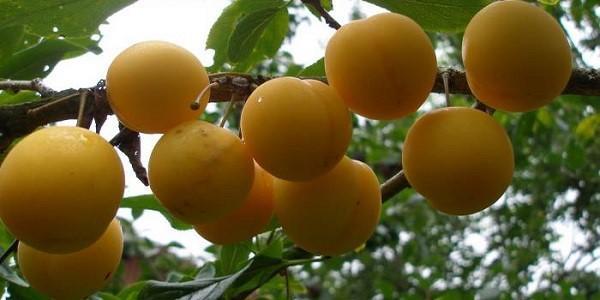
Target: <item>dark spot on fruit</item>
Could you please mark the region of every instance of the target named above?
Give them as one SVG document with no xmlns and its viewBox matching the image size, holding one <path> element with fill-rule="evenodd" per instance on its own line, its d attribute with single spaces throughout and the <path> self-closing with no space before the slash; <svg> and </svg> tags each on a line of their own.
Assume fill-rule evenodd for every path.
<svg viewBox="0 0 600 300">
<path fill-rule="evenodd" d="M 113 272 L 110 272 L 106 273 L 106 274 L 104 278 L 104 280 L 107 280 L 110 276 L 112 273 Z"/>
</svg>

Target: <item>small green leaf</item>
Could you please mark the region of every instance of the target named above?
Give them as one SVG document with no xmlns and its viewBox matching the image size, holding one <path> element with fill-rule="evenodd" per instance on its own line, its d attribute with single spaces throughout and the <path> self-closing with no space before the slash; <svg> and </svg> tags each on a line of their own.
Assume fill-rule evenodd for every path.
<svg viewBox="0 0 600 300">
<path fill-rule="evenodd" d="M 324 59 L 323 57 L 312 64 L 308 66 L 302 70 L 297 74 L 297 76 L 304 77 L 312 77 L 325 76 L 325 72 Z"/>
<path fill-rule="evenodd" d="M 236 63 L 240 62 L 248 58 L 253 51 L 268 25 L 282 9 L 280 8 L 266 8 L 251 13 L 243 17 L 236 26 L 229 40 L 228 55 L 230 61 Z"/>
<path fill-rule="evenodd" d="M 598 113 L 587 117 L 580 121 L 575 130 L 575 133 L 578 138 L 585 140 L 590 140 L 597 136 L 600 131 L 600 113 Z"/>
<path fill-rule="evenodd" d="M 493 1 L 489 0 L 465 0 L 461 1 L 451 0 L 432 0 L 412 1 L 390 0 L 366 0 L 366 1 L 394 12 L 408 16 L 418 23 L 425 31 L 438 32 L 462 32 L 473 16 L 480 10 Z"/>
<path fill-rule="evenodd" d="M 156 211 L 162 214 L 169 222 L 173 228 L 180 230 L 187 230 L 192 228 L 192 226 L 181 221 L 177 219 L 166 210 L 159 202 L 154 195 L 141 195 L 139 196 L 130 197 L 122 199 L 120 207 L 125 208 L 130 208 L 133 210 L 151 210 Z"/>
<path fill-rule="evenodd" d="M 331 11 L 333 8 L 332 0 L 320 0 L 322 7 L 327 11 Z"/>
</svg>

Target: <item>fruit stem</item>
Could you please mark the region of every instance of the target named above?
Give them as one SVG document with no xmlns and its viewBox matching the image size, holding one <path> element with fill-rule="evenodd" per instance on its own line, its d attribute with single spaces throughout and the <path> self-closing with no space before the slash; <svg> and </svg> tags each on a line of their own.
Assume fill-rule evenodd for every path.
<svg viewBox="0 0 600 300">
<path fill-rule="evenodd" d="M 89 91 L 88 89 L 84 89 L 80 91 L 80 102 L 76 126 L 78 127 L 82 127 L 85 108 L 86 102 L 87 102 L 87 98 Z"/>
<path fill-rule="evenodd" d="M 2 264 L 12 253 L 16 251 L 18 246 L 19 240 L 16 239 L 12 241 L 12 242 L 6 250 L 0 257 L 0 264 Z"/>
<path fill-rule="evenodd" d="M 410 184 L 407 179 L 403 171 L 402 170 L 379 186 L 380 188 L 382 198 L 382 202 L 385 202 L 390 199 L 395 195 L 406 188 L 410 187 Z"/>
<path fill-rule="evenodd" d="M 198 95 L 195 100 L 191 103 L 190 108 L 193 110 L 197 110 L 200 108 L 200 104 L 201 100 L 204 96 L 209 90 L 210 89 L 214 87 L 218 87 L 219 85 L 219 83 L 218 82 L 214 82 L 209 84 L 198 94 Z"/>
<path fill-rule="evenodd" d="M 223 128 L 231 111 L 236 98 L 237 98 L 237 94 L 236 93 L 232 93 L 230 100 L 228 104 L 221 120 L 219 124 L 219 127 Z"/>
<path fill-rule="evenodd" d="M 446 104 L 447 108 L 451 106 L 450 100 L 449 83 L 449 75 L 447 71 L 443 71 L 441 75 L 442 75 L 442 77 L 444 89 Z"/>
<path fill-rule="evenodd" d="M 291 300 L 292 298 L 292 294 L 290 288 L 289 275 L 288 268 L 285 268 L 284 273 L 285 280 L 286 286 L 286 298 L 287 300 Z"/>
</svg>

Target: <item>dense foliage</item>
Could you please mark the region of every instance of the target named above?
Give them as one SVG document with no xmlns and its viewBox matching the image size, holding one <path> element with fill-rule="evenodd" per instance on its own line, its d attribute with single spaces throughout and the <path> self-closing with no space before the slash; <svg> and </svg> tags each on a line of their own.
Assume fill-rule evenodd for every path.
<svg viewBox="0 0 600 300">
<path fill-rule="evenodd" d="M 464 217 L 449 216 L 435 211 L 412 189 L 406 189 L 384 204 L 381 222 L 376 232 L 361 250 L 338 257 L 314 257 L 295 248 L 273 222 L 266 232 L 253 240 L 230 246 L 211 246 L 205 250 L 214 255 L 214 260 L 202 263 L 175 255 L 173 251 L 179 244 L 159 245 L 140 235 L 125 221 L 125 249 L 122 263 L 110 286 L 94 297 L 101 299 L 201 299 L 234 298 L 253 293 L 253 299 L 283 299 L 288 291 L 300 299 L 468 299 L 477 296 L 481 299 L 513 299 L 518 298 L 547 299 L 600 299 L 600 251 L 597 247 L 600 239 L 600 98 L 571 95 L 560 97 L 548 106 L 529 113 L 497 113 L 493 115 L 507 130 L 514 146 L 516 171 L 510 188 L 503 198 L 484 212 Z M 24 80 L 47 76 L 59 61 L 91 52 L 98 53 L 101 34 L 97 28 L 107 17 L 135 1 L 119 0 L 101 1 L 15 0 L 0 2 L 0 78 Z M 209 72 L 241 72 L 260 75 L 324 76 L 323 60 L 309 66 L 298 65 L 291 54 L 280 50 L 282 44 L 294 38 L 296 27 L 303 22 L 317 22 L 320 17 L 315 7 L 303 4 L 316 1 L 235 0 L 223 11 L 211 30 L 205 47 L 215 50 L 214 65 L 208 68 Z M 462 32 L 473 14 L 490 2 L 486 0 L 386 1 L 366 0 L 372 4 L 412 17 L 428 32 L 438 50 L 438 63 L 441 68 L 460 66 Z M 349 155 L 372 165 L 382 181 L 399 171 L 402 143 L 418 113 L 395 121 L 354 120 L 354 133 Z M 587 67 L 580 53 L 600 50 L 600 0 L 540 1 L 563 25 L 574 24 L 584 35 L 580 41 L 571 40 L 578 67 Z M 0 282 L 8 299 L 44 299 L 22 281 L 15 261 L 0 266 Z M 151 194 L 123 199 L 120 207 L 131 208 L 135 218 L 147 210 L 159 210 L 179 230 L 192 228 L 168 215 Z M 0 95 L 0 107 L 40 100 L 37 93 L 2 91 Z M 451 95 L 450 104 L 464 106 L 475 103 L 471 96 Z M 3 228 L 0 232 L 0 246 L 5 250 L 13 239 Z M 435 93 L 425 106 L 426 110 L 445 105 Z M 223 113 L 226 105 L 219 105 L 217 110 L 202 117 L 213 122 Z M 237 130 L 239 123 L 239 107 L 229 120 L 230 129 Z M 320 0 L 326 10 L 334 9 L 330 0 Z M 352 17 L 362 17 L 358 0 Z"/>
</svg>

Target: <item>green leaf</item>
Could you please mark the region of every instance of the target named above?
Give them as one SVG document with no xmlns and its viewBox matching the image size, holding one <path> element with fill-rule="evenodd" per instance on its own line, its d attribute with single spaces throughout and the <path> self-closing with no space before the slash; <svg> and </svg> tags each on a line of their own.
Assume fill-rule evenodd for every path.
<svg viewBox="0 0 600 300">
<path fill-rule="evenodd" d="M 323 8 L 327 11 L 331 11 L 333 8 L 332 0 L 320 0 L 320 2 Z"/>
<path fill-rule="evenodd" d="M 13 26 L 24 25 L 27 31 L 43 36 L 55 34 L 60 34 L 67 37 L 74 37 L 89 36 L 97 31 L 98 26 L 104 22 L 106 18 L 123 8 L 136 1 L 133 0 L 107 0 L 103 1 L 89 0 L 72 0 L 68 1 L 60 0 L 47 0 L 43 1 L 31 0 L 7 0 L 2 2 L 2 8 L 0 11 L 0 30 Z M 55 26 L 58 30 L 58 32 L 53 31 Z"/>
<path fill-rule="evenodd" d="M 179 230 L 187 230 L 192 228 L 192 226 L 181 221 L 177 219 L 166 210 L 159 202 L 154 195 L 148 194 L 150 195 L 143 195 L 125 198 L 121 202 L 121 207 L 126 208 L 130 208 L 134 210 L 140 209 L 157 211 L 163 215 L 169 222 L 172 227 Z"/>
<path fill-rule="evenodd" d="M 0 106 L 20 104 L 21 103 L 36 101 L 41 99 L 39 95 L 35 92 L 31 91 L 20 91 L 16 94 L 8 91 L 2 91 L 0 94 Z"/>
<path fill-rule="evenodd" d="M 49 298 L 39 293 L 33 289 L 29 287 L 25 287 L 11 283 L 9 283 L 7 289 L 8 295 L 6 299 L 9 300 L 49 300 Z"/>
<path fill-rule="evenodd" d="M 249 241 L 245 241 L 231 245 L 227 245 L 221 246 L 219 251 L 218 258 L 215 262 L 216 274 L 221 275 L 230 274 L 235 272 L 245 265 L 248 259 L 250 252 L 251 243 Z"/>
<path fill-rule="evenodd" d="M 231 62 L 238 63 L 248 58 L 256 46 L 259 40 L 267 27 L 275 17 L 282 9 L 280 8 L 265 8 L 251 13 L 243 17 L 236 26 L 229 40 L 228 52 L 228 56 Z"/>
<path fill-rule="evenodd" d="M 129 285 L 118 293 L 118 298 L 122 300 L 134 300 L 138 299 L 138 296 L 141 290 L 145 287 L 146 283 L 145 281 L 141 281 Z"/>
<path fill-rule="evenodd" d="M 207 41 L 206 48 L 215 50 L 214 59 L 214 64 L 208 68 L 209 72 L 215 72 L 222 71 L 225 63 L 232 63 L 228 60 L 229 44 L 230 39 L 240 20 L 245 16 L 254 12 L 267 8 L 281 8 L 280 12 L 275 16 L 273 21 L 265 28 L 260 40 L 258 43 L 260 47 L 266 47 L 267 50 L 254 51 L 254 49 L 250 49 L 255 57 L 255 52 L 264 52 L 270 55 L 268 49 L 279 48 L 287 32 L 288 28 L 287 10 L 283 9 L 285 3 L 280 0 L 237 0 L 225 8 L 217 20 L 212 26 Z M 281 41 L 277 45 L 275 36 L 279 36 Z M 283 18 L 283 14 L 285 14 L 285 23 L 280 22 Z M 247 65 L 251 65 L 253 63 L 243 62 Z M 263 60 L 262 56 L 259 60 Z"/>
<path fill-rule="evenodd" d="M 139 299 L 154 300 L 170 300 L 174 299 L 189 300 L 195 299 L 212 300 L 220 299 L 227 289 L 231 286 L 234 281 L 253 265 L 251 262 L 238 272 L 229 276 L 201 279 L 180 283 L 173 283 L 154 281 L 149 281 L 139 294 Z"/>
<path fill-rule="evenodd" d="M 258 255 L 252 259 L 251 267 L 246 270 L 232 286 L 232 294 L 236 295 L 243 292 L 253 290 L 261 286 L 268 281 L 277 273 L 288 265 L 286 261 L 279 259 L 261 255 Z"/>
<path fill-rule="evenodd" d="M 396 13 L 400 13 L 409 17 L 416 21 L 425 31 L 440 32 L 462 32 L 472 17 L 480 10 L 493 1 L 489 0 L 466 0 L 462 1 L 450 0 L 424 0 L 420 1 L 412 0 L 405 1 L 399 0 L 366 0 L 366 1 L 384 8 Z"/>
<path fill-rule="evenodd" d="M 54 67 L 60 60 L 76 56 L 97 48 L 94 47 L 90 39 L 86 45 L 84 40 L 58 39 L 45 39 L 33 46 L 19 51 L 8 57 L 0 62 L 0 78 L 19 79 L 26 80 L 40 77 L 44 77 L 50 73 Z"/>
<path fill-rule="evenodd" d="M 212 262 L 208 262 L 203 265 L 203 266 L 199 268 L 195 277 L 195 279 L 206 279 L 215 277 L 216 273 L 216 270 L 214 265 Z"/>
<path fill-rule="evenodd" d="M 246 72 L 250 71 L 252 67 L 264 60 L 274 57 L 281 46 L 282 45 L 288 31 L 289 27 L 288 28 L 289 16 L 287 10 L 283 9 L 276 14 L 263 33 L 256 45 L 251 55 L 242 62 L 235 65 L 234 71 L 241 72 Z"/>
<path fill-rule="evenodd" d="M 576 136 L 584 140 L 590 140 L 594 138 L 600 130 L 600 112 L 589 116 L 580 121 L 575 130 Z"/>
<path fill-rule="evenodd" d="M 90 300 L 123 300 L 117 296 L 108 293 L 102 292 L 100 292 L 90 297 Z"/>
<path fill-rule="evenodd" d="M 559 2 L 559 0 L 539 0 L 537 1 L 545 5 L 549 5 L 553 6 L 558 4 Z"/>
<path fill-rule="evenodd" d="M 312 64 L 308 66 L 302 70 L 297 74 L 297 76 L 306 77 L 312 77 L 325 76 L 325 72 L 324 59 L 323 57 Z"/>
<path fill-rule="evenodd" d="M 2 40 L 2 43 L 0 43 L 0 61 L 7 57 L 11 56 L 13 52 L 20 48 L 19 46 L 23 39 L 24 33 L 24 27 L 21 25 L 17 25 L 15 26 L 7 27 L 0 29 L 0 40 Z"/>
</svg>

